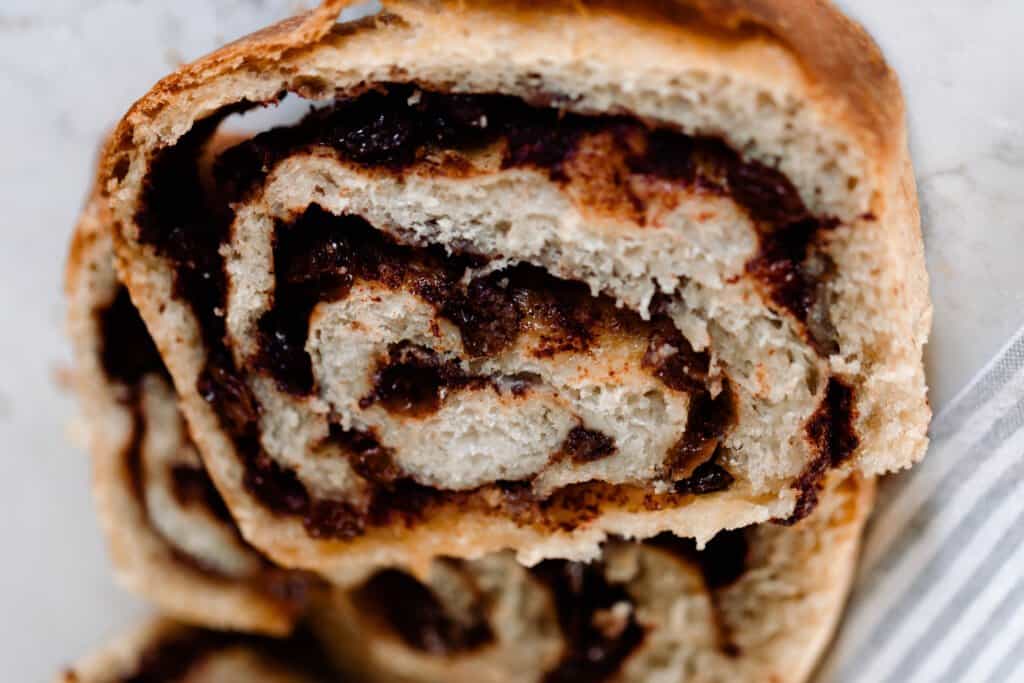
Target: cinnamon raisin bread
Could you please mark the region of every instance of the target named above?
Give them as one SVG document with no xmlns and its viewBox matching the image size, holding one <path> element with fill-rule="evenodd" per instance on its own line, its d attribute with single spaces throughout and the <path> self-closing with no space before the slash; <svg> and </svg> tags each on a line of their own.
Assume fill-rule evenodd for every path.
<svg viewBox="0 0 1024 683">
<path fill-rule="evenodd" d="M 910 466 L 924 454 L 929 416 L 921 360 L 931 312 L 898 82 L 868 35 L 827 2 L 807 0 L 558 1 L 396 0 L 375 17 L 338 25 L 339 1 L 236 42 L 162 80 L 126 114 L 106 151 L 103 188 L 115 225 L 118 268 L 169 369 L 202 458 L 247 539 L 283 566 L 317 570 L 344 584 L 358 583 L 382 567 L 404 567 L 423 577 L 436 557 L 472 558 L 509 548 L 524 562 L 594 559 L 608 536 L 643 539 L 668 531 L 704 543 L 719 531 L 771 520 L 794 522 L 810 513 L 829 471 L 869 476 Z M 263 133 L 220 154 L 208 178 L 197 161 L 224 119 L 291 94 L 317 104 L 303 121 Z"/>
</svg>

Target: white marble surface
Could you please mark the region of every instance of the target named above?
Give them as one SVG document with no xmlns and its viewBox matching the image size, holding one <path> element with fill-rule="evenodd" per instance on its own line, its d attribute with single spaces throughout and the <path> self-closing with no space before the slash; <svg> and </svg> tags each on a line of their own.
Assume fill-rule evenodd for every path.
<svg viewBox="0 0 1024 683">
<path fill-rule="evenodd" d="M 65 430 L 74 408 L 54 379 L 69 357 L 62 329 L 61 276 L 67 238 L 89 179 L 93 154 L 101 135 L 138 95 L 176 64 L 303 6 L 292 0 L 3 0 L 0 8 L 0 160 L 0 196 L 5 244 L 0 251 L 0 444 L 0 532 L 5 548 L 0 568 L 0 679 L 12 681 L 44 681 L 61 665 L 128 625 L 145 608 L 113 585 L 88 496 L 87 458 L 68 444 Z M 902 77 L 909 103 L 913 149 L 921 192 L 935 311 L 935 329 L 928 353 L 933 404 L 942 406 L 1024 321 L 1024 288 L 1021 265 L 1024 219 L 1024 3 L 1019 0 L 844 0 L 840 4 L 869 27 Z"/>
</svg>

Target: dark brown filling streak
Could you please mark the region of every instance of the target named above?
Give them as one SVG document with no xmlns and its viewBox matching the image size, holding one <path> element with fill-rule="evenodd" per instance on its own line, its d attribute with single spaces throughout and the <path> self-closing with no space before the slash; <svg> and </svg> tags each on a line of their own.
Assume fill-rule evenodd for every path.
<svg viewBox="0 0 1024 683">
<path fill-rule="evenodd" d="M 726 469 L 716 464 L 717 450 L 723 438 L 736 419 L 735 400 L 727 380 L 717 395 L 713 396 L 707 387 L 709 367 L 708 355 L 695 353 L 685 337 L 669 320 L 657 319 L 658 327 L 650 340 L 642 364 L 671 389 L 688 393 L 690 400 L 687 424 L 681 439 L 671 447 L 664 467 L 666 478 L 675 481 L 676 492 L 697 494 L 726 489 L 733 481 L 733 477 Z M 668 347 L 673 352 L 666 356 L 663 351 Z"/>
<path fill-rule="evenodd" d="M 550 683 L 562 681 L 601 681 L 616 672 L 626 657 L 642 643 L 645 631 L 632 610 L 622 623 L 604 627 L 596 616 L 623 601 L 633 608 L 635 602 L 625 585 L 607 581 L 604 562 L 585 563 L 547 559 L 528 571 L 550 588 L 566 646 L 559 664 L 547 674 L 544 680 Z M 408 646 L 433 655 L 443 656 L 473 651 L 494 641 L 495 635 L 489 625 L 489 608 L 483 595 L 476 595 L 469 620 L 457 621 L 447 610 L 430 588 L 404 572 L 390 569 L 380 571 L 353 593 L 355 603 L 364 613 L 377 615 Z M 747 569 L 748 541 L 745 529 L 719 532 L 702 550 L 698 550 L 694 541 L 664 533 L 643 543 L 668 551 L 700 569 L 712 603 L 719 633 L 719 647 L 726 656 L 739 656 L 740 652 L 720 614 L 715 592 L 734 583 Z M 445 560 L 457 569 L 466 565 L 461 560 Z"/>
<path fill-rule="evenodd" d="M 171 378 L 156 347 L 137 310 L 132 303 L 126 287 L 119 287 L 111 303 L 95 312 L 101 336 L 100 353 L 101 365 L 107 378 L 115 388 L 118 402 L 131 412 L 131 431 L 123 456 L 131 490 L 139 503 L 141 511 L 149 518 L 145 501 L 144 478 L 142 472 L 142 446 L 146 427 L 141 404 L 141 384 L 145 376 L 153 374 L 171 383 Z"/>
<path fill-rule="evenodd" d="M 589 463 L 609 456 L 615 453 L 617 449 L 614 439 L 598 431 L 588 429 L 582 426 L 577 426 L 570 430 L 558 452 L 576 463 Z"/>
<path fill-rule="evenodd" d="M 549 587 L 556 609 L 559 626 L 565 639 L 565 648 L 558 664 L 543 677 L 547 683 L 604 680 L 619 669 L 623 660 L 642 642 L 645 632 L 631 612 L 624 622 L 611 630 L 602 629 L 595 616 L 621 602 L 634 604 L 624 585 L 607 582 L 601 562 L 589 564 L 548 559 L 528 571 Z M 480 595 L 474 606 L 474 613 L 468 623 L 458 623 L 429 588 L 407 574 L 394 570 L 384 570 L 376 574 L 355 593 L 356 604 L 367 612 L 381 616 L 391 630 L 409 646 L 432 655 L 447 655 L 470 652 L 494 641 L 494 634 L 488 623 L 488 607 Z"/>
<path fill-rule="evenodd" d="M 298 477 L 261 451 L 258 422 L 261 409 L 225 344 L 224 309 L 227 283 L 219 247 L 228 240 L 232 215 L 230 204 L 255 191 L 276 163 L 302 149 L 330 151 L 356 164 L 398 172 L 433 152 L 475 149 L 504 140 L 503 167 L 545 168 L 553 182 L 568 182 L 567 169 L 586 134 L 607 133 L 624 151 L 627 169 L 619 176 L 621 195 L 635 205 L 643 200 L 625 186 L 626 177 L 642 176 L 732 197 L 753 219 L 761 241 L 761 252 L 746 266 L 775 304 L 806 325 L 809 341 L 822 353 L 834 350 L 834 332 L 818 302 L 828 268 L 815 246 L 820 236 L 838 225 L 836 219 L 812 217 L 787 177 L 767 165 L 745 159 L 717 138 L 695 137 L 663 129 L 651 130 L 635 119 L 623 116 L 587 116 L 531 106 L 519 98 L 497 95 L 458 95 L 421 92 L 411 85 L 381 84 L 371 91 L 311 113 L 296 126 L 271 130 L 220 155 L 215 170 L 217 193 L 204 192 L 195 160 L 224 117 L 257 105 L 245 101 L 201 120 L 174 145 L 154 154 L 136 216 L 140 241 L 174 264 L 176 297 L 190 304 L 199 321 L 207 349 L 207 364 L 197 383 L 198 391 L 216 412 L 246 465 L 245 487 L 274 512 L 301 516 L 308 531 L 315 537 L 352 538 L 368 527 L 400 522 L 408 526 L 438 504 L 472 505 L 472 492 L 437 491 L 400 477 L 375 491 L 368 505 L 359 510 L 345 502 L 313 499 Z M 294 251 L 280 231 L 276 234 L 275 263 L 283 259 L 273 308 L 260 321 L 262 370 L 270 373 L 284 390 L 303 396 L 313 390 L 312 370 L 303 345 L 314 303 L 346 292 L 352 277 L 339 271 L 337 248 L 361 218 L 332 218 L 334 225 L 348 224 L 341 238 L 303 246 L 304 230 L 290 230 L 299 246 Z M 416 286 L 428 302 L 433 294 L 444 315 L 459 326 L 469 353 L 487 355 L 518 326 L 514 307 L 489 277 L 475 279 L 461 297 L 437 298 L 435 273 Z M 541 502 L 532 498 L 519 482 L 500 482 L 491 487 L 505 496 L 500 508 L 521 523 L 542 521 L 555 528 L 572 528 L 570 510 L 580 523 L 594 517 L 599 502 L 635 500 L 638 492 L 599 484 L 570 486 Z M 728 487 L 733 477 L 713 459 L 698 466 L 666 496 L 641 495 L 646 509 L 675 504 L 679 496 L 707 493 Z M 574 336 L 571 315 L 550 352 L 583 347 L 588 343 L 586 324 Z M 668 473 L 691 470 L 695 453 L 707 446 L 690 444 L 684 436 Z M 361 275 L 387 282 L 389 263 L 362 259 L 361 250 L 352 250 L 356 267 L 369 266 Z M 718 410 L 717 399 L 697 395 L 695 412 Z M 385 255 L 392 249 L 404 250 L 378 233 L 372 237 Z M 472 263 L 474 255 L 456 255 L 451 264 Z M 324 212 L 312 206 L 305 218 Z M 373 435 L 360 435 L 360 440 L 373 442 Z M 296 257 L 303 266 L 289 270 Z"/>
<path fill-rule="evenodd" d="M 176 561 L 193 570 L 213 578 L 236 582 L 198 559 L 182 551 L 150 523 L 144 483 L 142 449 L 146 427 L 141 404 L 141 383 L 146 375 L 156 375 L 171 384 L 172 380 L 152 339 L 126 289 L 121 286 L 110 304 L 96 312 L 101 336 L 100 361 L 105 374 L 118 392 L 118 400 L 131 414 L 131 432 L 122 456 L 132 492 L 150 531 L 162 539 Z M 252 580 L 260 589 L 297 611 L 307 602 L 309 590 L 319 581 L 303 573 L 281 570 L 267 561 L 243 539 L 225 503 L 204 468 L 187 465 L 174 465 L 170 471 L 172 493 L 182 506 L 200 505 L 235 532 L 237 538 L 263 560 L 263 569 Z"/>
<path fill-rule="evenodd" d="M 404 572 L 390 569 L 378 572 L 353 593 L 354 602 L 364 612 L 379 615 L 393 632 L 409 647 L 434 655 L 441 656 L 469 652 L 493 642 L 494 634 L 489 624 L 486 606 L 481 596 L 476 596 L 469 619 L 461 620 L 454 618 L 430 588 Z M 456 568 L 462 565 L 456 561 L 451 561 Z"/>
<path fill-rule="evenodd" d="M 798 496 L 794 511 L 789 518 L 775 521 L 785 525 L 791 525 L 808 516 L 815 508 L 828 470 L 842 465 L 861 443 L 854 427 L 856 414 L 853 389 L 838 377 L 831 377 L 827 385 L 824 398 L 805 426 L 805 433 L 817 455 L 805 468 L 794 484 Z"/>
<path fill-rule="evenodd" d="M 837 344 L 827 309 L 827 279 L 834 266 L 819 248 L 821 237 L 839 225 L 837 218 L 813 216 L 788 178 L 776 168 L 743 157 L 718 137 L 688 135 L 668 128 L 652 129 L 633 117 L 577 114 L 551 107 L 533 106 L 519 97 L 491 94 L 448 94 L 420 90 L 415 85 L 383 83 L 358 96 L 339 100 L 333 106 L 313 111 L 297 125 L 270 130 L 225 152 L 218 161 L 215 175 L 228 200 L 235 201 L 257 188 L 275 164 L 298 150 L 332 150 L 348 162 L 397 172 L 440 152 L 480 149 L 504 140 L 503 168 L 530 167 L 545 169 L 554 182 L 569 182 L 568 171 L 585 137 L 606 134 L 625 164 L 612 175 L 613 188 L 594 188 L 602 205 L 610 202 L 609 193 L 641 210 L 648 201 L 633 188 L 632 177 L 645 177 L 731 198 L 753 221 L 761 243 L 760 253 L 747 264 L 747 271 L 762 284 L 774 304 L 805 324 L 809 342 L 823 355 L 836 352 Z M 234 109 L 253 106 L 245 102 Z"/>
<path fill-rule="evenodd" d="M 624 660 L 642 643 L 647 630 L 637 621 L 633 601 L 624 584 L 608 582 L 602 562 L 585 563 L 562 560 L 545 560 L 530 570 L 532 574 L 548 585 L 554 600 L 559 624 L 567 645 L 557 666 L 545 674 L 543 683 L 574 683 L 578 681 L 596 682 L 605 680 L 618 671 Z M 612 608 L 622 601 L 632 608 L 624 622 L 604 629 L 598 619 L 598 614 Z"/>
<path fill-rule="evenodd" d="M 485 260 L 467 254 L 448 256 L 440 247 L 412 247 L 398 244 L 357 216 L 334 216 L 314 204 L 292 225 L 278 224 L 274 236 L 275 287 L 272 307 L 259 319 L 260 351 L 253 365 L 274 377 L 280 389 L 301 397 L 315 392 L 311 361 L 305 349 L 311 311 L 319 302 L 344 300 L 355 282 L 371 282 L 414 294 L 459 328 L 465 350 L 472 359 L 492 356 L 510 347 L 528 326 L 541 326 L 540 341 L 531 353 L 547 358 L 563 351 L 585 351 L 593 341 L 595 326 L 623 329 L 644 327 L 638 314 L 617 310 L 608 300 L 596 302 L 584 285 L 557 279 L 532 266 L 519 265 L 460 283 L 467 268 L 483 265 Z M 456 361 L 444 361 L 430 350 L 405 344 L 392 347 L 380 365 L 373 392 L 362 400 L 365 407 L 381 401 L 401 412 L 426 413 L 440 405 L 430 397 L 441 389 L 479 388 L 485 381 L 502 379 L 468 375 Z"/>
<path fill-rule="evenodd" d="M 217 491 L 204 468 L 185 464 L 175 464 L 170 469 L 172 493 L 179 504 L 185 507 L 196 505 L 200 506 L 209 511 L 213 516 L 227 524 L 234 526 L 234 522 L 223 499 Z"/>
<path fill-rule="evenodd" d="M 319 645 L 309 633 L 299 632 L 286 639 L 269 638 L 245 634 L 190 628 L 181 632 L 171 634 L 152 644 L 143 651 L 130 671 L 117 677 L 117 683 L 174 683 L 184 680 L 208 658 L 231 648 L 246 648 L 290 671 L 300 672 L 324 683 L 341 680 L 331 666 Z"/>
<path fill-rule="evenodd" d="M 725 620 L 719 604 L 718 591 L 735 583 L 746 572 L 749 549 L 748 535 L 746 529 L 722 530 L 707 543 L 703 550 L 698 550 L 694 539 L 677 537 L 669 533 L 663 533 L 645 542 L 653 546 L 669 551 L 685 561 L 695 564 L 700 568 L 707 589 L 718 638 L 718 647 L 724 655 L 736 658 L 742 653 L 734 638 L 731 627 Z"/>
</svg>

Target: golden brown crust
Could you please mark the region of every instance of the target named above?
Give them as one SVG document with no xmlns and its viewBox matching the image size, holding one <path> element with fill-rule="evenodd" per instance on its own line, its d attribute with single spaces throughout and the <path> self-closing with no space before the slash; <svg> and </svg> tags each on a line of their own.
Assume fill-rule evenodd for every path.
<svg viewBox="0 0 1024 683">
<path fill-rule="evenodd" d="M 837 108 L 850 117 L 861 131 L 872 136 L 875 147 L 895 154 L 905 113 L 897 76 L 887 64 L 878 46 L 860 25 L 845 15 L 828 0 L 642 0 L 627 2 L 620 0 L 442 0 L 385 0 L 384 7 L 390 10 L 412 5 L 438 5 L 449 11 L 475 6 L 536 22 L 550 21 L 552 12 L 604 12 L 628 20 L 647 22 L 661 26 L 668 24 L 699 33 L 716 40 L 731 43 L 748 40 L 767 39 L 780 43 L 793 54 L 822 95 L 836 102 Z"/>
<path fill-rule="evenodd" d="M 526 21 L 552 21 L 552 12 L 604 12 L 626 20 L 677 26 L 726 43 L 769 38 L 792 52 L 823 99 L 834 101 L 834 111 L 850 120 L 866 146 L 877 150 L 887 157 L 899 154 L 905 135 L 904 127 L 905 109 L 897 78 L 887 64 L 877 45 L 859 24 L 847 17 L 827 0 L 641 0 L 637 2 L 610 0 L 384 0 L 385 11 L 399 13 L 406 8 L 430 8 L 436 11 L 457 12 L 476 7 Z M 308 48 L 332 32 L 341 10 L 357 3 L 350 0 L 327 0 L 317 9 L 294 17 L 237 40 L 165 77 L 131 108 L 112 135 L 102 165 L 106 178 L 123 176 L 124 154 L 132 147 L 135 117 L 152 118 L 173 98 L 220 75 L 235 70 L 257 70 L 280 59 L 286 52 Z M 368 30 L 390 22 L 369 20 L 360 25 Z"/>
<path fill-rule="evenodd" d="M 899 142 L 898 133 L 903 128 L 904 105 L 896 75 L 889 67 L 877 45 L 861 26 L 842 13 L 829 0 L 685 0 L 685 4 L 699 7 L 705 19 L 735 31 L 754 26 L 779 40 L 793 52 L 816 85 L 842 103 L 848 116 L 857 121 L 863 129 L 876 135 L 879 146 L 891 151 L 893 142 Z M 664 0 L 649 0 L 648 5 L 665 5 Z"/>
<path fill-rule="evenodd" d="M 107 210 L 102 194 L 105 148 L 113 137 L 109 132 L 97 149 L 93 164 L 95 168 L 91 185 L 85 199 L 69 245 L 64 272 L 64 294 L 70 297 L 79 273 L 83 268 L 93 246 L 108 230 L 101 216 Z"/>
<path fill-rule="evenodd" d="M 243 68 L 259 69 L 261 63 L 278 59 L 288 50 L 314 44 L 326 35 L 335 24 L 339 13 L 346 7 L 358 3 L 351 0 L 325 0 L 318 8 L 292 17 L 248 35 L 228 44 L 200 59 L 182 66 L 176 71 L 157 82 L 146 95 L 135 103 L 122 119 L 108 140 L 100 165 L 101 179 L 120 176 L 119 162 L 124 163 L 124 153 L 131 149 L 134 137 L 132 121 L 137 114 L 147 119 L 152 118 L 170 101 L 185 91 L 224 73 Z M 102 182 L 103 191 L 108 190 L 106 182 Z"/>
</svg>

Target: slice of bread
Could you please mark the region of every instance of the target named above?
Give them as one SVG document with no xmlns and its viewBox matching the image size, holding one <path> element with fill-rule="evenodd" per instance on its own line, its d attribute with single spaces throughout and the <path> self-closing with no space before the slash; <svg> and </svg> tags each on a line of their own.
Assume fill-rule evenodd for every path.
<svg viewBox="0 0 1024 683">
<path fill-rule="evenodd" d="M 336 683 L 341 679 L 320 663 L 321 656 L 314 643 L 297 639 L 274 640 L 196 628 L 161 618 L 153 621 L 125 635 L 64 671 L 54 683 L 125 683 L 131 681 L 160 681 L 166 683 Z"/>
<path fill-rule="evenodd" d="M 767 524 L 721 534 L 699 552 L 692 542 L 661 536 L 643 543 L 614 541 L 605 547 L 601 560 L 590 565 L 549 559 L 527 570 L 506 553 L 468 562 L 440 561 L 433 568 L 425 585 L 393 570 L 384 570 L 353 591 L 339 591 L 315 613 L 314 628 L 340 668 L 360 681 L 514 683 L 596 680 L 645 683 L 690 683 L 720 681 L 766 681 L 796 683 L 807 679 L 829 640 L 842 609 L 855 565 L 860 535 L 873 499 L 873 482 L 853 478 L 831 484 L 814 514 L 791 528 Z"/>
<path fill-rule="evenodd" d="M 98 512 L 119 582 L 175 618 L 209 627 L 281 635 L 288 634 L 319 582 L 298 572 L 279 569 L 245 542 L 203 467 L 179 412 L 173 386 L 146 328 L 114 272 L 112 238 L 103 203 L 94 196 L 83 212 L 73 240 L 66 282 L 69 301 L 69 329 L 74 351 L 76 390 L 79 396 L 93 468 L 93 486 Z"/>
<path fill-rule="evenodd" d="M 372 18 L 338 26 L 339 1 L 244 39 L 163 79 L 127 113 L 106 150 L 103 189 L 115 224 L 118 268 L 169 369 L 203 460 L 247 539 L 282 565 L 317 570 L 342 583 L 357 583 L 382 566 L 402 566 L 424 576 L 436 557 L 474 558 L 511 548 L 522 562 L 594 558 L 606 537 L 646 538 L 668 531 L 705 542 L 720 530 L 771 520 L 794 522 L 811 512 L 828 471 L 872 475 L 909 466 L 923 455 L 929 414 L 920 357 L 931 317 L 899 84 L 861 29 L 825 1 L 519 2 L 399 0 Z M 268 132 L 220 154 L 213 174 L 202 174 L 197 160 L 226 116 L 280 100 L 288 92 L 324 105 L 295 126 Z"/>
</svg>

